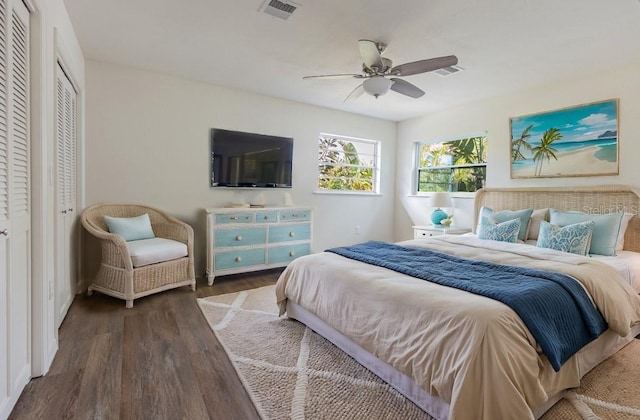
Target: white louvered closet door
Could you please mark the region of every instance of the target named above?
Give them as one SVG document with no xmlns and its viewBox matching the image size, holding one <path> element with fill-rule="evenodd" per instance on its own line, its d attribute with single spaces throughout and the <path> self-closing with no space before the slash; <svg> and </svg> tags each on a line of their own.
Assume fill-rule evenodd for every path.
<svg viewBox="0 0 640 420">
<path fill-rule="evenodd" d="M 56 319 L 58 328 L 62 322 L 71 304 L 75 291 L 76 277 L 74 267 L 75 244 L 73 232 L 73 227 L 76 220 L 76 142 L 77 138 L 76 119 L 76 107 L 77 97 L 74 87 L 62 69 L 58 64 L 57 71 L 56 132 L 56 231 L 56 251 L 55 260 L 56 264 L 55 297 Z"/>
<path fill-rule="evenodd" d="M 8 415 L 31 375 L 30 354 L 30 338 L 31 334 L 30 313 L 31 276 L 30 177 L 29 88 L 29 12 L 20 0 L 0 0 L 0 309 L 0 419 Z"/>
</svg>

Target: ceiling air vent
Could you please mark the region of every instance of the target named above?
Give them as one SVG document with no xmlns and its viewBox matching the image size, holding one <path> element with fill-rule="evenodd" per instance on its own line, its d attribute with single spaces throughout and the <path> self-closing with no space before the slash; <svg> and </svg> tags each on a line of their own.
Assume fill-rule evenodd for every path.
<svg viewBox="0 0 640 420">
<path fill-rule="evenodd" d="M 261 11 L 269 15 L 285 20 L 287 20 L 296 9 L 298 5 L 294 3 L 288 2 L 284 2 L 277 0 L 266 0 L 260 10 Z"/>
<path fill-rule="evenodd" d="M 457 66 L 450 66 L 439 69 L 434 71 L 434 73 L 435 73 L 443 77 L 444 77 L 448 76 L 452 74 L 463 70 L 463 68 L 456 65 Z"/>
</svg>

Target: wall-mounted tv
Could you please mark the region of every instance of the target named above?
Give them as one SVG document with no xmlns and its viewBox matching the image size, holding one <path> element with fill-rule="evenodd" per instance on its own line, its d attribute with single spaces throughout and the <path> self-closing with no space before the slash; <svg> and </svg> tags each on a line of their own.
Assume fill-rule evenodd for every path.
<svg viewBox="0 0 640 420">
<path fill-rule="evenodd" d="M 270 188 L 291 188 L 292 180 L 293 138 L 265 135 L 213 128 L 211 132 L 211 187 L 247 187 Z"/>
</svg>

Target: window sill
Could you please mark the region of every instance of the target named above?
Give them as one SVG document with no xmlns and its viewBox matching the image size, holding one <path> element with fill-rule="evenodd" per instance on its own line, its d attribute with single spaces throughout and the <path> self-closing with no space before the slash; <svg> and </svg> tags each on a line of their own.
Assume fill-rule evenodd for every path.
<svg viewBox="0 0 640 420">
<path fill-rule="evenodd" d="M 313 194 L 324 195 L 343 195 L 366 196 L 382 196 L 382 193 L 371 192 L 355 191 L 333 190 L 317 190 L 313 192 Z"/>
<path fill-rule="evenodd" d="M 475 192 L 451 192 L 449 193 L 451 198 L 473 199 L 475 198 Z M 431 197 L 431 193 L 427 192 L 419 193 L 409 194 L 408 197 L 429 198 Z"/>
</svg>

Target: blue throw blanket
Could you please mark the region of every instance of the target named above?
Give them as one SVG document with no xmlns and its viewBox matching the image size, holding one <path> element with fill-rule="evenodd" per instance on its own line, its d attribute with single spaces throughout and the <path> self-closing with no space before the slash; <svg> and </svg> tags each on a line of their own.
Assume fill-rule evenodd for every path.
<svg viewBox="0 0 640 420">
<path fill-rule="evenodd" d="M 556 372 L 571 356 L 606 330 L 608 325 L 580 284 L 570 276 L 561 273 L 466 259 L 443 253 L 421 248 L 406 247 L 388 243 L 371 241 L 366 243 L 326 250 L 348 258 L 383 267 L 421 279 L 488 297 L 506 304 L 518 314 L 537 341 Z"/>
</svg>

